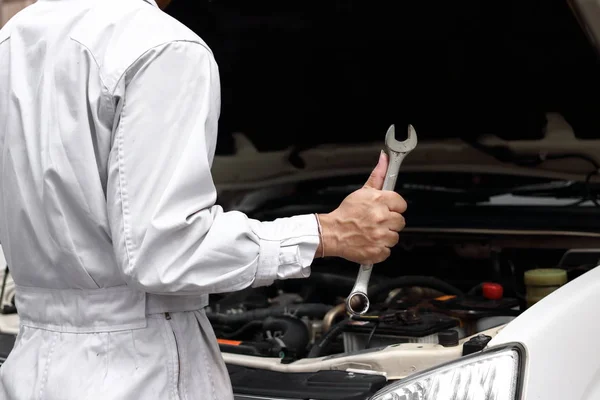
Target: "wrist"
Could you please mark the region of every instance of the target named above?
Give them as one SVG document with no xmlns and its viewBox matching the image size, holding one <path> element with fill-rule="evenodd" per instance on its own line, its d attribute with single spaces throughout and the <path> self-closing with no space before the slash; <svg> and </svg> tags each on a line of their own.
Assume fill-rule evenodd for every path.
<svg viewBox="0 0 600 400">
<path fill-rule="evenodd" d="M 320 241 L 315 256 L 318 257 L 324 257 L 337 256 L 338 242 L 336 232 L 336 225 L 335 218 L 330 214 L 315 214 L 319 223 L 320 237 Z"/>
</svg>

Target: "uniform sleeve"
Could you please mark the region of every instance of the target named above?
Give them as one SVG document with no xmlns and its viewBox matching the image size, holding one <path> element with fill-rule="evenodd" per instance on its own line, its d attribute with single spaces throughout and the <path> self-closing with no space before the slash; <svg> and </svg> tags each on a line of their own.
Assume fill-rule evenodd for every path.
<svg viewBox="0 0 600 400">
<path fill-rule="evenodd" d="M 318 228 L 315 215 L 303 215 L 266 222 L 251 219 L 241 212 L 225 212 L 216 203 L 216 192 L 210 170 L 215 149 L 220 108 L 220 89 L 218 67 L 210 51 L 201 44 L 193 42 L 173 42 L 148 51 L 125 73 L 122 93 L 116 101 L 118 108 L 109 163 L 109 177 L 107 199 L 113 245 L 118 262 L 129 285 L 134 285 L 149 293 L 168 294 L 206 294 L 240 290 L 246 287 L 270 285 L 275 279 L 307 277 L 319 242 Z"/>
</svg>

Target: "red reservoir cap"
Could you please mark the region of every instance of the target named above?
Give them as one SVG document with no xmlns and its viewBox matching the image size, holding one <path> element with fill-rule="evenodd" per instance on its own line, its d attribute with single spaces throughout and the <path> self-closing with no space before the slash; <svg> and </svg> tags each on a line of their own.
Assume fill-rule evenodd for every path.
<svg viewBox="0 0 600 400">
<path fill-rule="evenodd" d="M 487 283 L 483 283 L 482 288 L 483 295 L 486 299 L 493 300 L 499 300 L 502 298 L 503 294 L 503 287 L 499 284 L 493 283 L 489 283 L 485 282 Z"/>
</svg>

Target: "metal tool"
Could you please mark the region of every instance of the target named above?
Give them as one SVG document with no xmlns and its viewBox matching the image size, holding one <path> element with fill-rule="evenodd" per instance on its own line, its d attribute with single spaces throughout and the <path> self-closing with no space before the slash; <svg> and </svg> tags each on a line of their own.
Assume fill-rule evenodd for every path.
<svg viewBox="0 0 600 400">
<path fill-rule="evenodd" d="M 406 140 L 398 142 L 395 138 L 395 128 L 392 124 L 386 133 L 385 142 L 385 151 L 388 156 L 388 166 L 382 190 L 394 190 L 399 170 L 404 158 L 417 146 L 417 136 L 412 124 L 408 128 L 408 136 Z M 359 271 L 355 284 L 350 294 L 346 300 L 346 309 L 349 314 L 354 315 L 362 315 L 368 311 L 370 304 L 367 291 L 373 265 L 361 265 Z"/>
</svg>

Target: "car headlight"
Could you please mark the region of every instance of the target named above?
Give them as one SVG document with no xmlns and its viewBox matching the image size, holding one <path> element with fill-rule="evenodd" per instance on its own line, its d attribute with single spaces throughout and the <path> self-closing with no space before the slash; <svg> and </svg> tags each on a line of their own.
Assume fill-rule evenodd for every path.
<svg viewBox="0 0 600 400">
<path fill-rule="evenodd" d="M 517 344 L 490 349 L 483 352 L 468 356 L 414 375 L 389 385 L 383 388 L 369 400 L 515 400 L 520 397 L 522 373 L 525 354 L 524 348 Z"/>
</svg>

